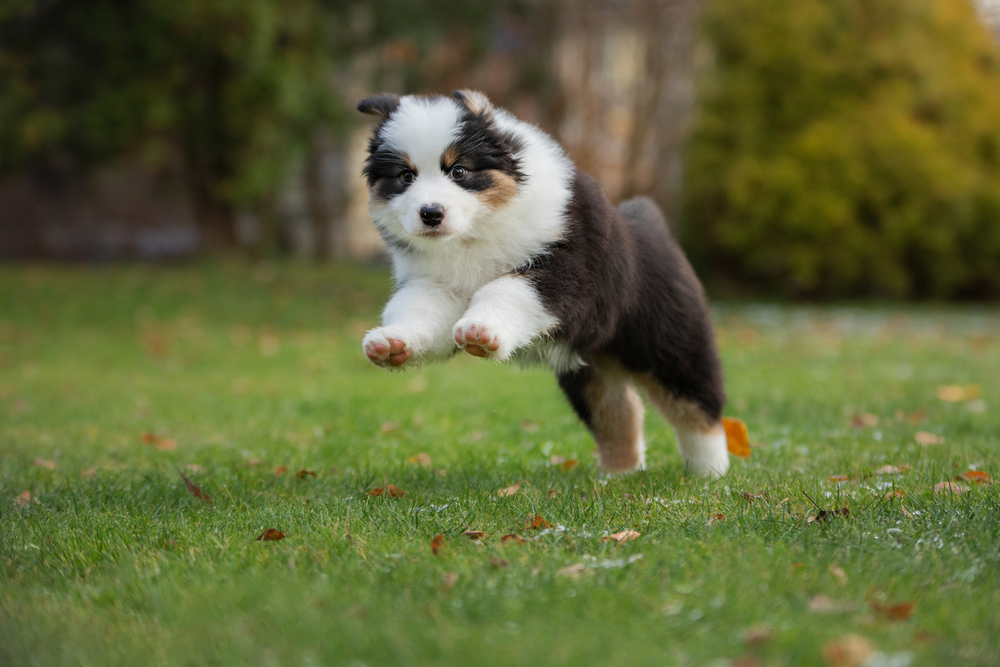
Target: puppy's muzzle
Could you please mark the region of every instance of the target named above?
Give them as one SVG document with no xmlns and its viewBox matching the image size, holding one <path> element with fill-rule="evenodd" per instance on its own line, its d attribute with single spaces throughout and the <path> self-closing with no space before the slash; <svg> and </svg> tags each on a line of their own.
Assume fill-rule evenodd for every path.
<svg viewBox="0 0 1000 667">
<path fill-rule="evenodd" d="M 420 208 L 419 213 L 422 222 L 429 227 L 435 227 L 442 223 L 445 213 L 445 209 L 440 203 L 433 203 L 425 205 Z"/>
</svg>

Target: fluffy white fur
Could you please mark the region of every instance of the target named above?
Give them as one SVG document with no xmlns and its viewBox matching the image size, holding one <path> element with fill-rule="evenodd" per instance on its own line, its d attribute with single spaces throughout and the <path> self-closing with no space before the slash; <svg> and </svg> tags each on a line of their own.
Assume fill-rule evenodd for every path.
<svg viewBox="0 0 1000 667">
<path fill-rule="evenodd" d="M 386 146 L 406 154 L 417 170 L 417 178 L 405 192 L 386 203 L 371 198 L 368 206 L 375 222 L 390 235 L 403 239 L 415 250 L 408 252 L 391 250 L 396 280 L 401 286 L 383 312 L 382 326 L 369 332 L 363 343 L 367 352 L 376 341 L 384 345 L 390 337 L 403 341 L 412 354 L 401 367 L 412 366 L 456 348 L 454 334 L 459 327 L 486 326 L 496 337 L 501 347 L 488 355 L 501 362 L 533 342 L 544 343 L 542 335 L 558 323 L 545 310 L 531 286 L 520 280 L 504 276 L 563 235 L 566 223 L 565 210 L 570 197 L 573 166 L 559 145 L 541 131 L 500 110 L 493 111 L 498 128 L 511 131 L 523 142 L 521 169 L 526 177 L 517 194 L 500 209 L 493 209 L 450 180 L 440 169 L 441 156 L 458 135 L 462 110 L 453 99 L 405 97 L 381 130 Z M 445 219 L 430 236 L 419 218 L 419 209 L 430 202 L 445 206 Z"/>
<path fill-rule="evenodd" d="M 679 449 L 688 469 L 695 474 L 711 476 L 716 478 L 725 475 L 729 467 L 729 459 L 725 432 L 720 426 L 706 432 L 695 430 L 691 430 L 675 425 Z"/>
</svg>

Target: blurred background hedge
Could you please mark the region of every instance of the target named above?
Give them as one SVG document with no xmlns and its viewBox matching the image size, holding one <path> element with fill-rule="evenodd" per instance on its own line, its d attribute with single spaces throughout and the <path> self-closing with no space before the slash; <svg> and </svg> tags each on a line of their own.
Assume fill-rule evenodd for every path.
<svg viewBox="0 0 1000 667">
<path fill-rule="evenodd" d="M 665 207 L 704 277 L 716 290 L 800 297 L 993 298 L 1000 296 L 1000 69 L 996 30 L 1000 0 L 768 0 L 511 0 L 483 1 L 349 0 L 11 0 L 0 6 L 0 258 L 105 259 L 175 257 L 200 253 L 292 254 L 304 257 L 375 257 L 381 246 L 367 218 L 359 170 L 370 121 L 353 112 L 353 100 L 377 90 L 445 93 L 456 87 L 476 87 L 559 138 L 582 169 L 596 176 L 612 199 L 647 193 Z"/>
<path fill-rule="evenodd" d="M 951 0 L 769 0 L 766 11 L 758 0 L 728 0 L 711 4 L 703 25 L 713 58 L 702 81 L 699 116 L 689 149 L 685 190 L 686 236 L 704 265 L 714 265 L 731 282 L 795 296 L 983 297 L 1000 295 L 1000 82 L 996 44 L 968 3 Z"/>
</svg>

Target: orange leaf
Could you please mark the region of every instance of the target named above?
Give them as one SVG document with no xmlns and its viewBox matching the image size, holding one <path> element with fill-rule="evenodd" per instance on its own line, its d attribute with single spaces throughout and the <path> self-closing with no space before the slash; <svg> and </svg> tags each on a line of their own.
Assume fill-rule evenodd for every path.
<svg viewBox="0 0 1000 667">
<path fill-rule="evenodd" d="M 851 425 L 856 428 L 861 428 L 878 426 L 879 422 L 879 418 L 877 416 L 870 413 L 862 413 L 851 417 Z"/>
<path fill-rule="evenodd" d="M 568 471 L 574 469 L 578 465 L 578 461 L 575 459 L 568 459 L 559 466 L 562 471 Z"/>
<path fill-rule="evenodd" d="M 505 544 L 510 543 L 522 544 L 528 542 L 524 538 L 515 534 L 504 535 L 501 539 L 501 543 Z"/>
<path fill-rule="evenodd" d="M 722 420 L 726 438 L 728 451 L 734 455 L 740 457 L 749 457 L 751 454 L 751 450 L 748 431 L 746 424 L 741 420 L 733 418 L 723 418 Z"/>
<path fill-rule="evenodd" d="M 399 498 L 405 495 L 404 491 L 398 487 L 391 484 L 387 484 L 385 489 L 389 496 L 393 498 Z"/>
<path fill-rule="evenodd" d="M 51 470 L 55 469 L 56 465 L 54 461 L 37 458 L 33 460 L 33 465 Z"/>
<path fill-rule="evenodd" d="M 836 475 L 829 477 L 829 481 L 834 482 L 840 482 L 849 480 L 849 476 L 845 475 Z"/>
<path fill-rule="evenodd" d="M 507 497 L 516 494 L 521 486 L 522 482 L 519 482 L 511 486 L 501 489 L 497 493 L 497 497 L 502 498 Z"/>
<path fill-rule="evenodd" d="M 478 530 L 467 530 L 462 533 L 471 540 L 478 540 L 483 538 L 487 535 L 484 531 Z"/>
<path fill-rule="evenodd" d="M 444 546 L 445 539 L 443 534 L 438 534 L 432 539 L 431 544 L 431 548 L 433 555 L 437 556 Z"/>
<path fill-rule="evenodd" d="M 710 517 L 709 523 L 718 522 L 726 522 L 726 515 L 718 513 Z"/>
<path fill-rule="evenodd" d="M 854 634 L 849 634 L 827 643 L 823 648 L 822 653 L 824 660 L 832 667 L 860 667 L 869 661 L 874 653 L 874 648 L 870 642 L 862 636 Z"/>
<path fill-rule="evenodd" d="M 970 482 L 977 483 L 991 483 L 992 480 L 988 474 L 982 471 L 970 470 L 963 473 L 961 477 Z"/>
<path fill-rule="evenodd" d="M 295 477 L 301 480 L 306 478 L 308 476 L 316 477 L 317 476 L 315 472 L 311 470 L 302 469 L 295 474 Z"/>
<path fill-rule="evenodd" d="M 371 489 L 368 493 L 369 496 L 381 496 L 384 490 L 383 488 L 379 487 L 380 488 Z"/>
<path fill-rule="evenodd" d="M 540 529 L 551 528 L 552 524 L 539 515 L 534 515 L 533 517 L 529 515 L 525 522 L 525 528 L 530 529 Z"/>
<path fill-rule="evenodd" d="M 286 473 L 287 471 L 287 467 L 283 466 L 277 466 L 274 470 L 274 475 L 276 476 L 280 476 Z"/>
<path fill-rule="evenodd" d="M 429 455 L 425 452 L 421 452 L 417 454 L 408 458 L 407 461 L 409 463 L 421 465 L 422 467 L 429 468 L 432 466 L 432 461 Z"/>
<path fill-rule="evenodd" d="M 16 497 L 15 501 L 18 506 L 23 508 L 29 506 L 32 501 L 32 495 L 29 490 L 25 490 L 20 494 Z"/>
<path fill-rule="evenodd" d="M 908 620 L 912 614 L 914 603 L 909 601 L 893 605 L 884 605 L 874 600 L 871 604 L 873 611 L 885 615 L 889 620 L 902 621 Z"/>
<path fill-rule="evenodd" d="M 151 432 L 143 432 L 140 436 L 140 441 L 145 444 L 153 444 L 159 439 L 156 435 Z"/>
<path fill-rule="evenodd" d="M 172 439 L 161 438 L 155 443 L 155 447 L 159 450 L 164 451 L 170 451 L 176 449 L 176 442 Z"/>
<path fill-rule="evenodd" d="M 188 490 L 194 497 L 202 500 L 208 503 L 212 503 L 210 496 L 204 492 L 188 478 L 182 473 L 178 471 L 184 482 Z"/>
<path fill-rule="evenodd" d="M 284 539 L 285 535 L 279 530 L 272 528 L 267 528 L 255 539 L 258 541 L 275 541 Z"/>
<path fill-rule="evenodd" d="M 641 534 L 639 531 L 628 529 L 623 531 L 609 535 L 603 538 L 604 541 L 611 540 L 618 544 L 637 539 Z"/>
</svg>

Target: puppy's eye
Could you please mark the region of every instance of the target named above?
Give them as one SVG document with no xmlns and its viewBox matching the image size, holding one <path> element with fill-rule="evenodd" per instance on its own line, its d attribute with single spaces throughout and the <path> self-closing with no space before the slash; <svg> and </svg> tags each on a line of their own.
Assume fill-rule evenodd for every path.
<svg viewBox="0 0 1000 667">
<path fill-rule="evenodd" d="M 415 176 L 413 172 L 409 170 L 404 170 L 399 177 L 402 182 L 407 184 L 411 183 L 415 180 Z"/>
<path fill-rule="evenodd" d="M 455 165 L 451 170 L 450 174 L 452 178 L 457 180 L 463 178 L 467 173 L 465 168 L 460 165 Z"/>
</svg>

